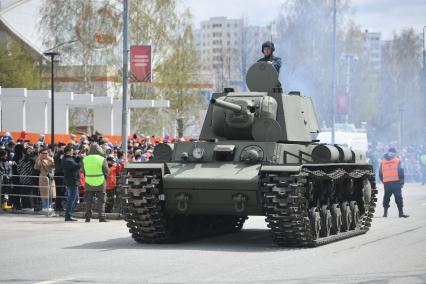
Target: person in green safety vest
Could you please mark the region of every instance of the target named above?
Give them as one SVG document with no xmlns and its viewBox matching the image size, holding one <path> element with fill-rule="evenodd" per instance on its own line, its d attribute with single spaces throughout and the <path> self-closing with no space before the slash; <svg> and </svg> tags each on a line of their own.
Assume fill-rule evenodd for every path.
<svg viewBox="0 0 426 284">
<path fill-rule="evenodd" d="M 420 160 L 422 175 L 422 185 L 425 185 L 426 181 L 426 153 L 424 150 L 423 154 L 420 155 Z"/>
<path fill-rule="evenodd" d="M 85 191 L 84 200 L 86 204 L 86 211 L 85 216 L 86 222 L 90 222 L 92 214 L 92 204 L 93 206 L 95 195 L 97 198 L 97 209 L 99 216 L 99 222 L 106 222 L 105 207 L 106 198 L 105 183 L 109 170 L 105 155 L 101 147 L 97 143 L 93 143 L 90 147 L 88 154 L 83 160 L 83 167 L 85 178 Z"/>
</svg>

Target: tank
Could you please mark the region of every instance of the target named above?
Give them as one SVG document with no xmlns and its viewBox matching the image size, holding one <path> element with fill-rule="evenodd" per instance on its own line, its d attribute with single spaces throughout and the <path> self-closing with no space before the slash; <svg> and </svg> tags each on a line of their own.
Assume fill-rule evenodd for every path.
<svg viewBox="0 0 426 284">
<path fill-rule="evenodd" d="M 365 154 L 340 145 L 325 144 L 314 139 L 320 131 L 312 100 L 298 92 L 285 93 L 280 86 L 277 73 L 271 64 L 257 62 L 247 71 L 246 80 L 250 92 L 235 92 L 229 88 L 220 93 L 213 93 L 198 141 L 160 144 L 154 148 L 153 159 L 144 163 L 127 163 L 121 186 L 124 200 L 125 221 L 134 240 L 144 243 L 172 243 L 200 237 L 241 231 L 247 216 L 264 216 L 273 242 L 280 246 L 311 247 L 366 233 L 370 227 L 377 199 L 377 193 L 372 164 L 367 164 Z"/>
</svg>

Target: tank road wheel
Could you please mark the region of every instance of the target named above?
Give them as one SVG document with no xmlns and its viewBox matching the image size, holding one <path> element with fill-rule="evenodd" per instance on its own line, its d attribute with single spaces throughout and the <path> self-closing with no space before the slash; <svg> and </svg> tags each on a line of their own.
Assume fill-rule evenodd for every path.
<svg viewBox="0 0 426 284">
<path fill-rule="evenodd" d="M 318 239 L 320 237 L 321 227 L 321 218 L 320 213 L 317 207 L 314 207 L 309 210 L 309 219 L 310 219 L 312 235 L 314 239 Z"/>
<path fill-rule="evenodd" d="M 342 222 L 341 231 L 344 232 L 350 230 L 350 226 L 352 222 L 352 216 L 349 204 L 345 201 L 346 202 L 342 202 L 341 207 L 342 218 Z"/>
<path fill-rule="evenodd" d="M 362 190 L 363 196 L 362 195 L 364 204 L 368 206 L 370 204 L 372 196 L 372 188 L 371 183 L 368 178 L 365 178 L 363 181 L 363 186 Z"/>
<path fill-rule="evenodd" d="M 332 222 L 331 232 L 332 234 L 336 234 L 340 233 L 342 222 L 342 215 L 339 204 L 333 204 L 331 208 Z"/>
<path fill-rule="evenodd" d="M 350 224 L 350 229 L 353 230 L 356 228 L 359 223 L 360 219 L 360 214 L 358 206 L 356 202 L 357 201 L 351 201 L 350 204 L 351 213 L 352 217 L 352 221 Z"/>
<path fill-rule="evenodd" d="M 323 205 L 320 210 L 321 226 L 320 236 L 322 237 L 326 237 L 330 235 L 330 231 L 332 224 L 332 218 L 330 210 L 329 210 L 327 205 Z"/>
</svg>

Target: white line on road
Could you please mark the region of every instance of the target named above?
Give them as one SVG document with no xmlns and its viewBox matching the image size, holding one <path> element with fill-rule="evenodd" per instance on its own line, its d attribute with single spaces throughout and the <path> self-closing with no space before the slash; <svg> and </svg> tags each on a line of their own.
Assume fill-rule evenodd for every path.
<svg viewBox="0 0 426 284">
<path fill-rule="evenodd" d="M 64 278 L 62 279 L 50 280 L 38 282 L 35 284 L 50 284 L 63 282 L 72 280 L 73 279 L 75 278 Z"/>
</svg>

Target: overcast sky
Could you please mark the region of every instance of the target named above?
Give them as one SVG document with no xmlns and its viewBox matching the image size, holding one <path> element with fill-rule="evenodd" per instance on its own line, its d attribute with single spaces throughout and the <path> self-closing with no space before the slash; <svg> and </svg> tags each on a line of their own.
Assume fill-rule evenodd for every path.
<svg viewBox="0 0 426 284">
<path fill-rule="evenodd" d="M 399 31 L 404 28 L 408 27 L 412 27 L 421 33 L 422 29 L 426 24 L 426 0 L 352 0 L 355 10 L 355 21 L 365 30 L 382 32 L 382 39 L 388 39 L 392 37 L 393 31 Z M 249 25 L 266 25 L 277 16 L 279 9 L 284 0 L 183 0 L 184 4 L 189 7 L 193 15 L 195 27 L 198 27 L 200 21 L 209 19 L 211 17 L 224 16 L 230 18 L 244 18 Z M 25 4 L 4 15 L 3 16 L 22 34 L 36 44 L 40 46 L 40 39 L 37 33 L 38 9 L 42 0 L 30 0 Z"/>
</svg>

